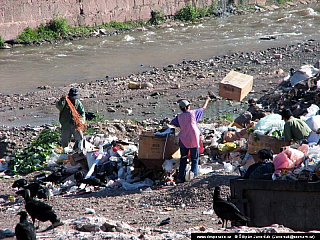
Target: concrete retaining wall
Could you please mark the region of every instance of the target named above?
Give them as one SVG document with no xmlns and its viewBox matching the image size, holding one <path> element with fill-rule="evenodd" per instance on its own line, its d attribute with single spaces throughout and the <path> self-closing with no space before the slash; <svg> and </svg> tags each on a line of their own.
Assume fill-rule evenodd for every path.
<svg viewBox="0 0 320 240">
<path fill-rule="evenodd" d="M 189 4 L 198 7 L 212 6 L 215 1 L 219 2 L 224 1 L 231 2 L 227 0 L 14 0 L 1 0 L 0 9 L 0 34 L 6 41 L 17 37 L 25 28 L 29 27 L 34 28 L 59 16 L 67 19 L 68 24 L 73 26 L 80 25 L 90 26 L 99 25 L 113 21 L 120 22 L 132 20 L 145 20 L 150 19 L 150 14 L 152 10 L 157 11 L 161 9 L 165 15 L 173 15 L 182 8 Z M 258 0 L 248 0 L 249 1 L 255 2 Z"/>
</svg>

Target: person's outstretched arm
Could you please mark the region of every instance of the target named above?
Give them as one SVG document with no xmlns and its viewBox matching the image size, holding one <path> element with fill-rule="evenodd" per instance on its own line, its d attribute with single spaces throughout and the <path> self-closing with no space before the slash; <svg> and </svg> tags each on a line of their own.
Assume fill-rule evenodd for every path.
<svg viewBox="0 0 320 240">
<path fill-rule="evenodd" d="M 209 96 L 207 96 L 205 101 L 202 107 L 204 111 L 206 109 L 208 104 L 211 99 Z"/>
</svg>

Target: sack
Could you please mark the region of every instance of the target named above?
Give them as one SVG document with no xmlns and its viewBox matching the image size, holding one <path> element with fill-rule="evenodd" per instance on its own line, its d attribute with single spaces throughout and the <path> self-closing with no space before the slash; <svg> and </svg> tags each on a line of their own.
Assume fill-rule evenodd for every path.
<svg viewBox="0 0 320 240">
<path fill-rule="evenodd" d="M 267 162 L 269 163 L 265 163 L 260 166 L 259 166 L 254 170 L 252 172 L 249 176 L 249 179 L 262 180 L 270 180 L 272 179 L 272 175 L 275 169 L 275 168 L 272 162 Z"/>
<path fill-rule="evenodd" d="M 260 120 L 253 129 L 255 130 L 259 130 L 265 132 L 269 131 L 273 128 L 275 128 L 278 130 L 283 130 L 285 122 L 282 119 L 281 115 L 277 114 L 270 114 Z"/>
</svg>

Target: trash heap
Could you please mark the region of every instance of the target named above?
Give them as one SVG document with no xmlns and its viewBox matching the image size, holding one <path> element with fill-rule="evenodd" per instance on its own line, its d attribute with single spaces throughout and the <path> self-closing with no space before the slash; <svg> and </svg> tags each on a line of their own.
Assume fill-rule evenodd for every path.
<svg viewBox="0 0 320 240">
<path fill-rule="evenodd" d="M 277 88 L 271 91 L 257 101 L 255 105 L 255 113 L 259 103 L 260 105 L 260 113 L 272 112 L 259 120 L 254 127 L 248 129 L 248 144 L 247 153 L 240 169 L 242 177 L 251 179 L 278 180 L 305 181 L 314 182 L 320 180 L 319 170 L 320 166 L 319 161 L 320 159 L 318 154 L 319 148 L 318 144 L 320 139 L 319 134 L 320 121 L 319 108 L 316 104 L 319 104 L 320 75 L 318 62 L 315 66 L 307 65 L 302 66 L 295 72 L 292 68 L 289 75 L 282 80 Z M 284 122 L 278 112 L 285 108 L 289 108 L 295 117 L 299 118 L 305 121 L 312 131 L 308 139 L 310 144 L 298 144 L 286 146 L 283 134 Z M 273 155 L 270 159 L 260 157 L 258 152 L 263 149 L 272 150 Z M 245 174 L 246 170 L 250 171 L 248 165 L 252 165 L 250 170 L 255 169 L 256 173 Z"/>
<path fill-rule="evenodd" d="M 320 84 L 319 63 L 316 63 L 315 66 L 308 65 L 304 65 L 300 67 L 296 72 L 291 67 L 289 75 L 284 78 L 280 80 L 280 83 L 277 88 L 268 90 L 270 91 L 260 98 L 258 102 L 263 105 L 265 110 L 270 112 L 271 111 L 275 112 L 279 111 L 283 107 L 290 108 L 292 112 L 295 117 L 299 117 L 311 104 L 319 104 L 320 98 Z"/>
<path fill-rule="evenodd" d="M 219 172 L 238 172 L 240 176 L 250 178 L 247 172 L 252 164 L 257 168 L 262 167 L 259 174 L 255 173 L 253 179 L 284 179 L 310 181 L 320 180 L 319 165 L 320 156 L 317 154 L 318 148 L 320 122 L 319 109 L 317 105 L 320 86 L 319 79 L 319 70 L 312 66 L 302 66 L 297 72 L 291 71 L 287 78 L 283 79 L 277 88 L 271 91 L 258 100 L 249 98 L 249 108 L 232 122 L 208 123 L 198 124 L 202 134 L 201 139 L 199 173 L 204 174 Z M 131 190 L 154 185 L 175 185 L 175 181 L 180 159 L 180 154 L 178 140 L 178 133 L 175 128 L 169 125 L 170 120 L 166 119 L 160 121 L 148 119 L 139 126 L 132 122 L 125 123 L 120 121 L 115 121 L 99 127 L 103 131 L 86 135 L 82 143 L 81 152 L 74 152 L 70 149 L 58 150 L 46 140 L 40 149 L 39 146 L 31 147 L 29 152 L 1 159 L 2 176 L 11 161 L 15 163 L 15 169 L 18 174 L 25 156 L 27 172 L 19 172 L 25 174 L 31 171 L 41 170 L 45 167 L 49 172 L 35 177 L 39 179 L 49 179 L 52 174 L 56 177 L 55 182 L 60 184 L 61 188 L 55 191 L 59 193 L 69 190 L 91 192 L 95 187 L 120 188 Z M 293 111 L 295 117 L 299 117 L 304 113 L 303 118 L 313 131 L 315 144 L 311 145 L 291 146 L 286 146 L 283 137 L 283 129 L 284 123 L 277 111 L 285 107 Z M 263 149 L 270 149 L 274 155 L 271 159 L 273 164 L 264 166 L 268 159 L 262 159 L 258 152 Z M 191 180 L 190 167 L 187 167 L 186 181 Z M 56 135 L 49 135 L 57 140 Z M 14 161 L 19 158 L 21 162 Z M 42 157 L 41 162 L 38 157 Z"/>
</svg>

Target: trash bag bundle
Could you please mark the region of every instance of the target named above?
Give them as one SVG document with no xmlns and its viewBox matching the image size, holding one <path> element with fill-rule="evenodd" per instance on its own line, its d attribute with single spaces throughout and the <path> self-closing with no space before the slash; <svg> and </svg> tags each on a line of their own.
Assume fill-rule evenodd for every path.
<svg viewBox="0 0 320 240">
<path fill-rule="evenodd" d="M 290 170 L 302 163 L 302 162 L 305 158 L 305 154 L 302 151 L 288 147 L 284 150 L 284 151 L 280 153 L 274 158 L 273 162 L 275 169 L 275 174 L 279 174 L 284 170 Z"/>
<path fill-rule="evenodd" d="M 263 118 L 257 123 L 253 129 L 259 131 L 264 132 L 262 133 L 268 132 L 272 129 L 283 130 L 285 122 L 282 119 L 281 115 L 279 114 L 270 114 Z"/>
</svg>

